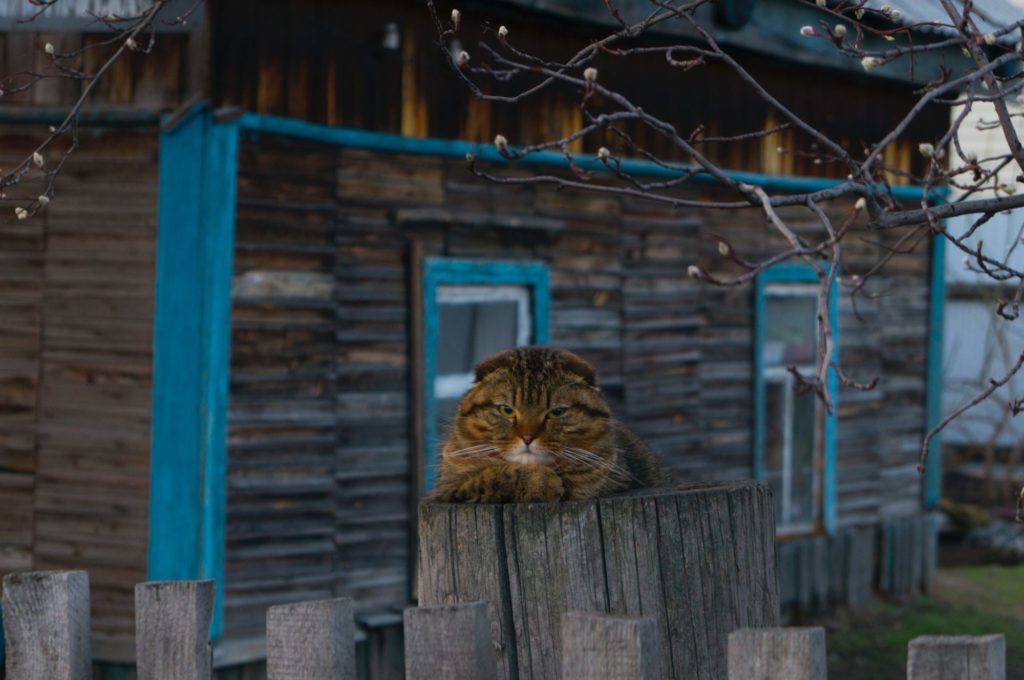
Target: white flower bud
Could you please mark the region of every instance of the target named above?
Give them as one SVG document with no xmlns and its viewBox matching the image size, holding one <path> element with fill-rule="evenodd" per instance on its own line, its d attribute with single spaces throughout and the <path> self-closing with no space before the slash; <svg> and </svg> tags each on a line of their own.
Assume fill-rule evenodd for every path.
<svg viewBox="0 0 1024 680">
<path fill-rule="evenodd" d="M 37 151 L 32 154 L 32 161 L 36 166 L 41 168 L 44 164 L 44 159 L 42 155 Z"/>
<path fill-rule="evenodd" d="M 130 37 L 125 41 L 125 44 L 129 50 L 134 50 L 137 48 L 137 44 L 134 38 Z"/>
<path fill-rule="evenodd" d="M 611 157 L 610 151 L 607 147 L 601 146 L 597 153 L 597 157 L 602 161 L 606 161 Z"/>
<path fill-rule="evenodd" d="M 690 278 L 700 279 L 702 275 L 701 269 L 695 265 L 690 265 L 687 269 L 687 273 Z"/>
<path fill-rule="evenodd" d="M 983 40 L 985 44 L 990 46 L 996 44 L 996 38 L 993 33 L 989 33 L 984 35 Z"/>
<path fill-rule="evenodd" d="M 893 9 L 890 13 L 890 17 L 892 21 L 897 23 L 901 23 L 903 18 L 902 13 L 898 10 Z"/>
<path fill-rule="evenodd" d="M 859 197 L 856 201 L 854 207 L 858 211 L 862 211 L 866 209 L 866 199 L 863 197 Z"/>
<path fill-rule="evenodd" d="M 918 150 L 923 157 L 928 158 L 932 157 L 934 154 L 934 146 L 930 143 L 920 143 L 918 146 Z"/>
<path fill-rule="evenodd" d="M 865 56 L 861 61 L 862 66 L 865 71 L 870 71 L 876 68 L 882 64 L 882 59 L 875 57 L 869 56 Z"/>
<path fill-rule="evenodd" d="M 847 34 L 847 27 L 843 24 L 837 24 L 834 28 L 834 35 L 838 38 L 844 38 Z"/>
<path fill-rule="evenodd" d="M 506 26 L 502 25 L 498 28 L 497 34 L 499 39 L 504 40 L 506 39 L 509 32 Z"/>
<path fill-rule="evenodd" d="M 880 9 L 879 10 L 882 14 L 886 16 L 890 16 L 893 10 L 892 10 L 891 6 L 887 5 L 882 5 Z"/>
<path fill-rule="evenodd" d="M 470 55 L 464 50 L 460 51 L 457 57 L 457 65 L 460 67 L 465 67 L 470 60 Z"/>
<path fill-rule="evenodd" d="M 806 37 L 811 37 L 817 35 L 815 30 L 812 26 L 806 25 L 800 28 L 800 35 Z"/>
<path fill-rule="evenodd" d="M 719 241 L 718 246 L 718 251 L 721 256 L 726 257 L 730 256 L 731 250 L 727 243 L 723 241 Z"/>
<path fill-rule="evenodd" d="M 503 135 L 499 134 L 495 136 L 494 142 L 495 146 L 500 150 L 506 149 L 508 144 L 507 139 Z"/>
<path fill-rule="evenodd" d="M 55 55 L 55 46 L 51 43 L 47 42 L 44 47 L 45 53 L 49 55 Z"/>
<path fill-rule="evenodd" d="M 598 72 L 596 68 L 592 67 L 589 67 L 584 70 L 583 74 L 584 80 L 590 83 L 596 82 L 598 76 Z"/>
<path fill-rule="evenodd" d="M 28 214 L 27 210 L 25 208 L 18 206 L 20 207 L 16 207 L 14 212 L 19 220 L 23 220 L 27 218 Z"/>
<path fill-rule="evenodd" d="M 455 30 L 458 30 L 460 25 L 461 19 L 461 12 L 457 9 L 453 9 L 451 13 L 451 21 L 453 26 Z"/>
<path fill-rule="evenodd" d="M 50 198 L 45 195 L 41 195 L 37 197 L 37 202 L 42 206 L 46 206 L 50 203 Z"/>
<path fill-rule="evenodd" d="M 861 20 L 865 14 L 865 10 L 861 9 L 859 9 L 855 11 L 855 17 L 857 20 Z"/>
</svg>

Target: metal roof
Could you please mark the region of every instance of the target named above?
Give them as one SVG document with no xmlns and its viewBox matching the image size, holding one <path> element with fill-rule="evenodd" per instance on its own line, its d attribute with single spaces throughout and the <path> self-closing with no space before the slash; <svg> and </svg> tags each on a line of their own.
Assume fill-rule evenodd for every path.
<svg viewBox="0 0 1024 680">
<path fill-rule="evenodd" d="M 939 0 L 869 0 L 865 3 L 868 8 L 878 10 L 886 5 L 902 14 L 902 25 L 909 25 L 934 22 L 948 25 L 943 27 L 918 27 L 923 32 L 935 32 L 952 34 L 951 20 Z M 989 33 L 1013 24 L 1024 19 L 1024 8 L 1009 0 L 974 0 L 971 16 L 975 21 L 980 31 Z M 1014 43 L 1021 37 L 1012 33 L 1007 39 Z M 963 0 L 954 0 L 954 4 L 962 11 Z"/>
</svg>

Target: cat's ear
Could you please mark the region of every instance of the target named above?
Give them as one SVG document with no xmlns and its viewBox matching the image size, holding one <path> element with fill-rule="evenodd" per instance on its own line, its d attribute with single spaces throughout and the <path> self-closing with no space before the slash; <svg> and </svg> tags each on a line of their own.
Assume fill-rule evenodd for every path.
<svg viewBox="0 0 1024 680">
<path fill-rule="evenodd" d="M 560 356 L 563 369 L 580 377 L 588 386 L 596 388 L 596 372 L 590 364 L 578 356 L 570 352 L 562 351 Z"/>
<path fill-rule="evenodd" d="M 507 351 L 503 351 L 492 355 L 480 361 L 475 368 L 475 381 L 478 382 L 488 375 L 501 368 L 506 367 L 510 364 L 511 358 L 511 353 Z"/>
</svg>

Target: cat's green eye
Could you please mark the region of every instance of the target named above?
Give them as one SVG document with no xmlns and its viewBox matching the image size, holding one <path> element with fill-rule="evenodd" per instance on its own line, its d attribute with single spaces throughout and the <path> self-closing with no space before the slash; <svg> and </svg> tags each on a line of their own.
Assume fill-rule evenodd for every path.
<svg viewBox="0 0 1024 680">
<path fill-rule="evenodd" d="M 555 417 L 558 417 L 564 414 L 569 408 L 564 406 L 560 406 L 555 408 L 551 409 L 550 414 Z"/>
<path fill-rule="evenodd" d="M 499 412 L 503 415 L 507 416 L 511 416 L 515 413 L 514 408 L 507 404 L 498 404 L 496 407 Z"/>
</svg>

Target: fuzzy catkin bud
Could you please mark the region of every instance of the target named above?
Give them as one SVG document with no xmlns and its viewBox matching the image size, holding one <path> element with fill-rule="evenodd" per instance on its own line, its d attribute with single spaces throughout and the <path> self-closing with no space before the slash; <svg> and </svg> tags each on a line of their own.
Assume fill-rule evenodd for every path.
<svg viewBox="0 0 1024 680">
<path fill-rule="evenodd" d="M 42 155 L 38 152 L 34 152 L 32 155 L 32 161 L 36 167 L 42 167 L 44 163 L 44 159 Z"/>
<path fill-rule="evenodd" d="M 467 65 L 470 60 L 470 55 L 464 50 L 458 54 L 457 60 L 457 64 L 459 67 L 463 67 Z"/>
<path fill-rule="evenodd" d="M 506 39 L 509 32 L 506 26 L 502 25 L 498 28 L 497 34 L 499 39 L 504 40 Z"/>
<path fill-rule="evenodd" d="M 918 146 L 918 150 L 923 157 L 928 158 L 932 157 L 934 154 L 934 146 L 930 143 L 920 143 Z"/>
<path fill-rule="evenodd" d="M 460 25 L 461 19 L 461 12 L 457 9 L 453 9 L 451 13 L 451 20 L 454 30 L 458 30 Z"/>
<path fill-rule="evenodd" d="M 860 61 L 865 71 L 870 71 L 876 68 L 882 64 L 882 60 L 878 57 L 866 56 Z"/>
<path fill-rule="evenodd" d="M 44 47 L 45 53 L 49 55 L 55 55 L 55 46 L 51 43 L 47 42 Z"/>
<path fill-rule="evenodd" d="M 990 46 L 996 44 L 996 38 L 993 33 L 989 33 L 984 35 L 983 40 L 985 44 Z"/>
<path fill-rule="evenodd" d="M 590 83 L 596 82 L 598 76 L 598 72 L 596 68 L 592 67 L 589 67 L 584 70 L 583 74 L 584 80 Z"/>
<path fill-rule="evenodd" d="M 687 269 L 687 273 L 690 278 L 700 279 L 702 275 L 700 268 L 696 265 L 690 265 Z"/>
<path fill-rule="evenodd" d="M 863 197 L 859 197 L 856 201 L 854 207 L 858 211 L 862 211 L 866 209 L 866 199 Z"/>
<path fill-rule="evenodd" d="M 719 241 L 718 246 L 718 251 L 721 256 L 726 257 L 730 256 L 731 250 L 728 244 L 723 241 Z"/>
<path fill-rule="evenodd" d="M 126 47 L 130 50 L 135 50 L 137 47 L 137 43 L 133 37 L 129 37 L 125 42 Z"/>
<path fill-rule="evenodd" d="M 15 208 L 15 212 L 17 219 L 22 220 L 26 219 L 28 215 L 28 211 L 24 208 L 19 206 Z"/>
<path fill-rule="evenodd" d="M 847 35 L 847 27 L 843 24 L 837 24 L 834 28 L 834 34 L 836 37 L 841 39 Z"/>
<path fill-rule="evenodd" d="M 506 149 L 508 144 L 506 137 L 500 134 L 495 136 L 494 142 L 495 146 L 500 150 Z"/>
<path fill-rule="evenodd" d="M 45 206 L 49 204 L 50 200 L 49 196 L 43 195 L 37 196 L 37 201 L 41 206 Z"/>
<path fill-rule="evenodd" d="M 597 157 L 602 161 L 607 161 L 610 157 L 610 151 L 607 147 L 601 146 L 597 153 Z"/>
<path fill-rule="evenodd" d="M 812 37 L 816 35 L 815 29 L 812 26 L 806 25 L 800 28 L 800 35 L 806 37 Z"/>
</svg>

